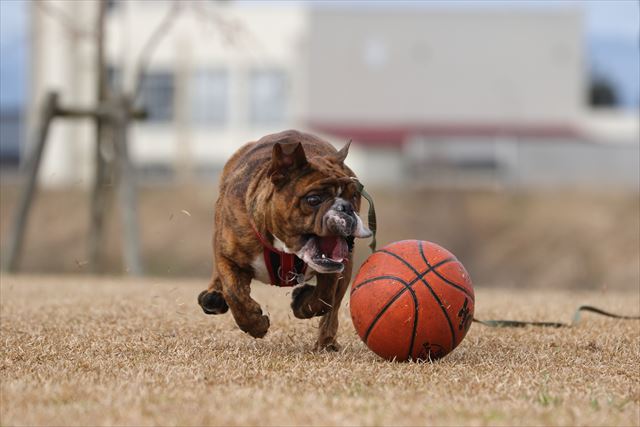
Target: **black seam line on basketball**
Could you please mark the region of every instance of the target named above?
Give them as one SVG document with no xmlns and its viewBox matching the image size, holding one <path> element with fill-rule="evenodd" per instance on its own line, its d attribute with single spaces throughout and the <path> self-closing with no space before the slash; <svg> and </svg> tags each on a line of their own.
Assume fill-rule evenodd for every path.
<svg viewBox="0 0 640 427">
<path fill-rule="evenodd" d="M 442 303 L 435 292 L 433 290 L 424 277 L 419 277 L 419 280 L 421 280 L 429 290 L 443 312 L 448 323 L 452 337 L 452 341 L 451 350 L 455 345 L 455 333 L 450 319 Z M 416 277 L 420 276 L 413 266 L 396 254 L 385 250 L 380 251 L 390 255 L 394 257 L 402 262 L 416 274 Z M 421 247 L 420 241 L 418 244 Z M 428 267 L 430 265 L 427 261 Z"/>
<path fill-rule="evenodd" d="M 451 351 L 455 346 L 456 341 L 455 336 L 455 331 L 449 315 L 443 305 L 441 301 L 437 295 L 429 284 L 424 276 L 421 280 L 429 290 L 432 295 L 440 307 L 447 320 L 450 329 L 452 342 L 451 343 Z M 419 248 L 419 251 L 424 261 L 429 268 L 431 265 L 428 261 L 423 251 L 422 242 L 418 241 L 417 243 Z M 434 273 L 439 277 L 446 281 L 435 269 Z"/>
<path fill-rule="evenodd" d="M 384 279 L 395 280 L 404 284 L 408 284 L 404 280 L 395 276 L 390 276 L 386 275 L 384 276 L 379 276 L 369 279 L 357 284 L 353 287 L 351 291 L 352 296 L 355 292 L 355 291 L 364 285 L 375 282 L 380 279 Z M 428 273 L 434 269 L 443 265 L 447 263 L 455 260 L 455 258 L 453 257 L 441 261 L 419 274 L 419 277 L 424 277 Z M 413 281 L 409 284 L 411 285 L 415 283 L 417 279 L 413 279 Z"/>
<path fill-rule="evenodd" d="M 468 291 L 467 289 L 460 285 L 455 283 L 441 275 L 437 270 L 432 271 L 442 280 L 449 285 L 461 291 L 475 303 L 475 299 L 473 294 Z M 429 267 L 431 266 L 426 257 L 423 250 L 422 244 L 418 243 L 419 247 L 419 251 L 424 261 Z"/>
<path fill-rule="evenodd" d="M 436 268 L 453 261 L 457 259 L 454 257 L 448 258 L 441 261 L 437 263 L 432 266 L 426 260 L 423 255 L 428 268 L 424 272 L 420 273 L 410 264 L 400 256 L 394 253 L 384 249 L 376 251 L 381 252 L 392 256 L 400 261 L 405 265 L 411 269 L 416 275 L 416 279 L 412 280 L 409 284 L 411 285 L 423 277 L 427 274 L 432 271 L 437 274 L 441 277 L 437 271 Z M 449 283 L 457 287 L 460 286 L 453 283 Z M 465 291 L 463 288 L 460 290 Z"/>
<path fill-rule="evenodd" d="M 351 294 L 359 287 L 367 283 L 371 283 L 382 278 L 388 278 L 396 280 L 405 287 L 399 291 L 381 310 L 373 319 L 366 332 L 364 338 L 365 343 L 367 343 L 370 333 L 377 322 L 386 311 L 405 291 L 410 290 L 416 306 L 414 320 L 414 329 L 412 335 L 410 353 L 410 355 L 413 348 L 415 337 L 415 332 L 417 328 L 417 314 L 418 310 L 417 299 L 411 287 L 425 275 L 434 269 L 438 267 L 454 260 L 456 258 L 447 258 L 432 266 L 423 272 L 417 275 L 411 282 L 407 283 L 403 280 L 392 276 L 382 276 L 370 279 L 358 285 L 352 290 Z M 395 255 L 384 250 L 380 250 L 379 252 Z M 415 273 L 417 271 L 412 268 Z"/>
<path fill-rule="evenodd" d="M 366 280 L 358 284 L 351 290 L 351 294 L 352 294 L 358 289 L 364 285 L 375 282 L 375 281 L 383 279 L 392 280 L 399 282 L 406 286 L 407 285 L 406 281 L 400 278 L 395 276 L 386 275 L 384 276 L 379 276 L 372 278 Z"/>
<path fill-rule="evenodd" d="M 417 277 L 413 282 L 406 284 L 408 283 L 401 282 L 404 288 L 399 291 L 395 296 L 391 298 L 374 318 L 369 326 L 366 331 L 364 339 L 365 343 L 368 343 L 368 339 L 370 334 L 372 330 L 379 320 L 394 302 L 400 298 L 404 293 L 407 289 L 410 293 L 414 302 L 414 321 L 413 332 L 411 336 L 411 349 L 413 346 L 415 335 L 415 328 L 417 327 L 418 305 L 417 298 L 414 291 L 410 286 L 418 280 Z"/>
<path fill-rule="evenodd" d="M 451 351 L 455 346 L 455 331 L 453 325 L 449 316 L 444 306 L 439 298 L 427 281 L 424 277 L 420 279 L 422 283 L 426 286 L 434 298 L 441 309 L 444 315 L 447 320 L 451 334 Z"/>
</svg>

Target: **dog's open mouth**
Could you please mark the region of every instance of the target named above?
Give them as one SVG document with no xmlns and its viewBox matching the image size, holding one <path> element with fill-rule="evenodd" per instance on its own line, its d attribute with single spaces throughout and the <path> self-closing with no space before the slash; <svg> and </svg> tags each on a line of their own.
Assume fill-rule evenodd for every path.
<svg viewBox="0 0 640 427">
<path fill-rule="evenodd" d="M 306 243 L 300 251 L 301 258 L 314 269 L 319 272 L 328 273 L 341 272 L 344 267 L 343 261 L 348 257 L 349 251 L 349 246 L 346 239 L 341 236 L 323 236 L 311 235 Z"/>
</svg>

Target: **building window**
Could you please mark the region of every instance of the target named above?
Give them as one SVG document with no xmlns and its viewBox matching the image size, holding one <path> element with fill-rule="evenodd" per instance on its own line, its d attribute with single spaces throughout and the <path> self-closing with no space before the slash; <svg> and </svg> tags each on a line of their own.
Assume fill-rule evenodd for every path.
<svg viewBox="0 0 640 427">
<path fill-rule="evenodd" d="M 191 114 L 193 122 L 199 125 L 222 125 L 226 123 L 228 119 L 229 93 L 229 77 L 227 71 L 223 70 L 203 70 L 198 72 L 193 76 L 191 96 Z"/>
<path fill-rule="evenodd" d="M 150 122 L 165 122 L 173 119 L 174 107 L 174 97 L 175 91 L 174 76 L 168 72 L 149 72 L 143 77 L 140 93 L 143 107 L 147 113 L 147 120 Z"/>
<path fill-rule="evenodd" d="M 250 121 L 254 124 L 270 124 L 279 123 L 285 120 L 288 93 L 287 86 L 287 74 L 282 70 L 255 70 L 250 73 L 249 91 L 250 99 Z"/>
</svg>

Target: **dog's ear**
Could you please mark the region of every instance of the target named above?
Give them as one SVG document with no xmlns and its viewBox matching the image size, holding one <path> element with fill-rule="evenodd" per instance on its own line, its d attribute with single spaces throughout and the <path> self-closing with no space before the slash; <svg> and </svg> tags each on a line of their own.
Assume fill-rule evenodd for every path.
<svg viewBox="0 0 640 427">
<path fill-rule="evenodd" d="M 335 154 L 334 159 L 339 163 L 343 163 L 347 156 L 351 144 L 351 140 L 349 140 L 346 145 L 342 148 Z"/>
<path fill-rule="evenodd" d="M 269 171 L 269 175 L 273 183 L 278 185 L 285 181 L 291 172 L 297 169 L 304 167 L 307 163 L 305 152 L 301 143 L 280 143 L 278 142 L 273 145 L 271 163 Z"/>
</svg>

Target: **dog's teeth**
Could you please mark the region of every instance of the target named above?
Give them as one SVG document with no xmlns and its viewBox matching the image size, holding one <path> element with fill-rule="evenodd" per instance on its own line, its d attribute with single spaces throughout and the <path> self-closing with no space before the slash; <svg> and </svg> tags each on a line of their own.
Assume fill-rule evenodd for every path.
<svg viewBox="0 0 640 427">
<path fill-rule="evenodd" d="M 327 257 L 325 256 L 327 255 L 323 254 L 320 256 L 324 259 Z"/>
</svg>

